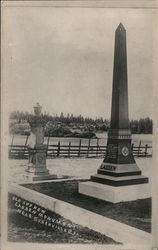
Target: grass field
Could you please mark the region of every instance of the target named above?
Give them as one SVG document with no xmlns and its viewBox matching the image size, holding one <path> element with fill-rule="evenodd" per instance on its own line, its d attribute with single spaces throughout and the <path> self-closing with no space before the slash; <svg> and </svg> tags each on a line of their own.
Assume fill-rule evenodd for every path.
<svg viewBox="0 0 158 250">
<path fill-rule="evenodd" d="M 41 243 L 52 243 L 56 244 L 68 243 L 93 244 L 119 244 L 111 238 L 82 226 L 75 224 L 70 221 L 65 219 L 59 215 L 52 213 L 51 217 L 59 220 L 60 219 L 64 223 L 65 227 L 68 226 L 74 229 L 73 233 L 69 232 L 70 231 L 65 232 L 39 224 L 17 213 L 15 209 L 9 207 L 8 214 L 8 241 L 12 242 Z"/>
<path fill-rule="evenodd" d="M 79 180 L 69 180 L 71 181 L 53 182 L 47 183 L 29 184 L 23 185 L 26 187 L 57 199 L 62 200 L 71 204 L 81 207 L 90 211 L 118 221 L 137 228 L 151 233 L 151 198 L 134 201 L 126 202 L 121 202 L 114 204 L 91 197 L 86 196 L 78 193 L 78 186 Z"/>
<path fill-rule="evenodd" d="M 56 187 L 55 188 L 58 192 L 56 197 L 60 199 L 64 197 L 65 201 L 72 203 L 72 204 L 81 206 L 85 203 L 84 208 L 92 207 L 95 209 L 90 211 L 97 212 L 97 210 L 105 216 L 115 219 L 132 226 L 139 228 L 148 232 L 150 232 L 151 228 L 151 200 L 147 199 L 142 202 L 138 200 L 138 203 L 123 203 L 125 204 L 119 203 L 113 209 L 110 203 L 106 203 L 106 207 L 102 202 L 92 198 L 86 200 L 88 203 L 83 202 L 86 197 L 78 197 L 76 193 L 77 188 L 76 183 L 78 182 L 72 182 L 72 185 Z M 108 238 L 101 236 L 97 236 L 92 233 L 92 237 L 87 238 L 87 234 L 83 236 L 79 237 L 52 231 L 40 227 L 37 225 L 27 220 L 29 219 L 19 217 L 14 210 L 9 210 L 9 241 L 43 242 L 46 236 L 45 242 L 54 243 L 89 243 L 110 244 L 114 244 Z M 59 176 L 64 175 L 71 177 L 85 179 L 89 179 L 91 175 L 95 174 L 101 163 L 102 163 L 103 159 L 99 159 L 81 158 L 73 159 L 59 158 L 55 159 L 47 160 L 47 166 L 51 173 Z M 28 182 L 25 176 L 28 163 L 28 160 L 8 160 L 8 178 L 9 182 L 19 183 Z M 152 158 L 136 158 L 136 162 L 142 171 L 143 174 L 151 179 L 152 162 Z M 48 192 L 48 187 L 43 187 L 44 192 Z M 64 187 L 64 196 L 62 190 L 59 189 Z M 78 204 L 73 202 L 76 200 Z M 38 189 L 38 186 L 35 187 Z"/>
<path fill-rule="evenodd" d="M 103 160 L 104 159 L 98 158 L 55 158 L 53 159 L 48 159 L 47 162 L 47 166 L 51 174 L 57 174 L 58 176 L 65 175 L 70 177 L 81 178 L 85 179 L 90 178 L 90 176 L 96 173 Z M 8 177 L 9 181 L 14 182 L 22 182 L 27 181 L 27 180 L 25 176 L 26 174 L 25 170 L 27 169 L 28 161 L 29 160 L 10 160 L 12 159 L 8 160 L 8 172 L 9 176 Z M 152 158 L 136 158 L 136 161 L 138 165 L 142 171 L 142 173 L 150 179 L 151 178 L 152 162 Z"/>
</svg>

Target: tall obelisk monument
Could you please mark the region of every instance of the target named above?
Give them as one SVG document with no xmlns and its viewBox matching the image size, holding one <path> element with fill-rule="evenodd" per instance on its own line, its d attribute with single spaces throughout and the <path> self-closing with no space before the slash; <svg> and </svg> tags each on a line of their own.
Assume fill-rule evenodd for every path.
<svg viewBox="0 0 158 250">
<path fill-rule="evenodd" d="M 79 183 L 79 192 L 86 195 L 109 201 L 114 203 L 122 201 L 136 200 L 137 199 L 146 198 L 150 196 L 150 194 L 148 182 L 148 178 L 142 175 L 141 171 L 137 165 L 133 156 L 131 145 L 131 133 L 129 124 L 128 105 L 128 90 L 127 67 L 126 35 L 126 31 L 123 25 L 120 23 L 116 30 L 115 35 L 114 65 L 113 74 L 112 102 L 111 111 L 111 123 L 110 128 L 108 133 L 107 150 L 106 155 L 103 162 L 98 170 L 96 175 L 91 176 L 91 180 L 87 182 L 83 182 Z"/>
<path fill-rule="evenodd" d="M 128 86 L 127 71 L 126 36 L 126 31 L 121 22 L 116 30 L 115 35 L 115 45 L 114 58 L 113 81 L 112 95 L 111 118 L 111 123 L 110 128 L 108 134 L 107 153 L 101 168 L 110 170 L 109 163 L 114 164 L 112 168 L 116 168 L 116 171 L 135 171 L 139 170 L 135 163 L 131 148 L 131 133 L 129 125 L 128 104 Z"/>
</svg>

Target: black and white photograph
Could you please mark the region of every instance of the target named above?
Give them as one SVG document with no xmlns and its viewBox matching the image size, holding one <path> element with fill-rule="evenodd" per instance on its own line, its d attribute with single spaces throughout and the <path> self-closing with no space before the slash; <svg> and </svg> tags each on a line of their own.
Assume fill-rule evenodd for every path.
<svg viewBox="0 0 158 250">
<path fill-rule="evenodd" d="M 2 1 L 2 44 L 1 109 L 1 181 L 1 246 L 1 250 L 47 249 L 150 249 L 158 247 L 156 238 L 157 228 L 157 221 L 156 212 L 158 208 L 156 187 L 158 182 L 157 159 L 158 142 L 156 134 L 157 120 L 156 115 L 158 104 L 157 72 L 156 67 L 157 61 L 156 48 L 158 40 L 158 8 L 157 1 L 110 1 L 106 0 L 26 1 L 16 1 Z"/>
</svg>

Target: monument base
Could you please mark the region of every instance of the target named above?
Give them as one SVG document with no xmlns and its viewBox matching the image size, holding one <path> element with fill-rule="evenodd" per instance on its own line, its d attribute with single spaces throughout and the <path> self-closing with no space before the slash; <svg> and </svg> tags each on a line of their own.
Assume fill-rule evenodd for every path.
<svg viewBox="0 0 158 250">
<path fill-rule="evenodd" d="M 92 197 L 106 201 L 112 202 L 113 203 L 117 203 L 123 201 L 131 201 L 139 199 L 143 199 L 151 197 L 150 188 L 148 183 L 142 184 L 133 185 L 114 187 L 116 186 L 111 186 L 95 182 L 87 181 L 89 182 L 80 182 L 79 185 L 79 193 Z"/>
<path fill-rule="evenodd" d="M 33 168 L 27 168 L 29 169 L 25 170 L 27 173 L 26 177 L 30 180 L 35 181 L 46 180 L 57 179 L 57 175 L 55 175 L 49 174 L 49 170 L 45 168 L 46 169 L 39 168 L 37 169 L 36 167 L 36 169 L 32 167 Z"/>
<path fill-rule="evenodd" d="M 42 175 L 37 175 L 30 173 L 29 172 L 26 176 L 29 180 L 34 181 L 50 180 L 57 179 L 57 175 L 48 174 Z"/>
</svg>

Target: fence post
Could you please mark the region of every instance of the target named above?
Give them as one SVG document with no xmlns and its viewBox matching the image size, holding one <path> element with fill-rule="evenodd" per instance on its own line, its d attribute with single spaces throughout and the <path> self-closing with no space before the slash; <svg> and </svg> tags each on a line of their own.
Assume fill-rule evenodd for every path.
<svg viewBox="0 0 158 250">
<path fill-rule="evenodd" d="M 96 153 L 96 157 L 98 157 L 99 144 L 99 138 L 97 138 L 97 148 Z"/>
<path fill-rule="evenodd" d="M 104 158 L 106 156 L 107 152 L 107 144 L 105 147 L 105 155 Z"/>
<path fill-rule="evenodd" d="M 14 138 L 14 133 L 12 137 L 11 145 L 10 149 L 9 154 L 11 154 L 13 144 Z"/>
<path fill-rule="evenodd" d="M 145 147 L 145 158 L 148 154 L 147 150 L 148 148 L 148 144 L 146 144 Z"/>
<path fill-rule="evenodd" d="M 58 144 L 57 157 L 59 157 L 60 153 L 60 142 L 59 140 Z"/>
<path fill-rule="evenodd" d="M 141 141 L 139 142 L 138 151 L 138 157 L 139 157 L 141 146 Z"/>
<path fill-rule="evenodd" d="M 47 147 L 46 156 L 47 158 L 49 145 L 50 134 L 47 139 Z"/>
<path fill-rule="evenodd" d="M 88 144 L 87 155 L 87 159 L 89 155 L 90 144 L 91 140 L 92 139 L 89 139 Z"/>
<path fill-rule="evenodd" d="M 80 157 L 81 144 L 81 140 L 80 138 L 79 145 L 78 157 Z"/>
<path fill-rule="evenodd" d="M 131 148 L 133 154 L 134 156 L 134 151 L 133 153 L 134 147 L 134 143 L 132 143 Z"/>
<path fill-rule="evenodd" d="M 24 147 L 23 156 L 24 158 L 26 146 L 28 141 L 29 135 L 27 135 Z"/>
<path fill-rule="evenodd" d="M 68 153 L 68 157 L 70 157 L 71 144 L 71 140 L 69 143 Z"/>
</svg>

